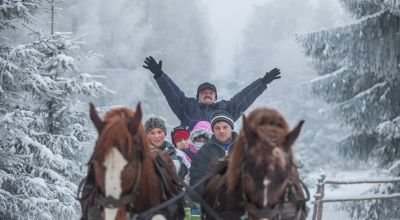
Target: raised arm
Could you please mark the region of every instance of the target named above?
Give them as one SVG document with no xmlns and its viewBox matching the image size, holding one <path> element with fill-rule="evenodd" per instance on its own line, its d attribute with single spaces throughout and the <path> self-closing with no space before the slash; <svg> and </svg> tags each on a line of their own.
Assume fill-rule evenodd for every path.
<svg viewBox="0 0 400 220">
<path fill-rule="evenodd" d="M 184 112 L 186 104 L 190 101 L 190 98 L 187 98 L 184 93 L 168 76 L 167 74 L 162 71 L 162 61 L 160 60 L 158 64 L 153 57 L 150 56 L 144 61 L 146 65 L 143 65 L 143 67 L 151 71 L 154 75 L 154 77 L 158 85 L 166 99 L 170 107 L 176 116 L 182 121 L 182 117 L 186 117 L 185 116 Z"/>
<path fill-rule="evenodd" d="M 277 79 L 281 78 L 280 73 L 280 69 L 275 68 L 270 71 L 266 73 L 263 77 L 256 80 L 236 94 L 230 100 L 220 104 L 225 105 L 225 108 L 232 116 L 235 122 L 239 118 L 243 111 L 244 112 L 266 89 L 268 84 Z"/>
</svg>

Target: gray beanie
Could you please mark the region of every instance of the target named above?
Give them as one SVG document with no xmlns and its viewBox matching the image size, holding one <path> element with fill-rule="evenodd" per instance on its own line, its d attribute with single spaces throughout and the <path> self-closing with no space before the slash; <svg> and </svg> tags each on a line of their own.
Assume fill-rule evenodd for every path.
<svg viewBox="0 0 400 220">
<path fill-rule="evenodd" d="M 214 129 L 214 127 L 217 122 L 223 121 L 229 124 L 232 129 L 234 129 L 234 122 L 232 116 L 227 112 L 223 110 L 217 110 L 211 117 L 211 124 L 213 131 Z"/>
<path fill-rule="evenodd" d="M 154 129 L 155 128 L 159 128 L 164 131 L 165 135 L 167 134 L 167 131 L 164 120 L 158 117 L 151 117 L 146 121 L 144 126 L 147 133 Z"/>
</svg>

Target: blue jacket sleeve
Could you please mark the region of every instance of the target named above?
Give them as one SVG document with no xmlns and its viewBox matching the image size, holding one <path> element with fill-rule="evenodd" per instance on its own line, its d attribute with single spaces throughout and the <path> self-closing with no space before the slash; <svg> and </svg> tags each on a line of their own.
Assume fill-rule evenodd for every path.
<svg viewBox="0 0 400 220">
<path fill-rule="evenodd" d="M 228 101 L 222 100 L 220 103 L 225 109 L 227 111 L 231 114 L 235 122 L 247 108 L 266 90 L 267 86 L 263 84 L 261 78 L 259 78 L 243 89 L 235 95 Z"/>
<path fill-rule="evenodd" d="M 190 98 L 186 97 L 184 93 L 172 80 L 167 74 L 163 72 L 160 76 L 156 78 L 156 81 L 159 87 L 166 99 L 171 109 L 181 122 L 186 121 L 188 116 L 185 113 L 186 104 L 187 105 L 191 102 Z"/>
</svg>

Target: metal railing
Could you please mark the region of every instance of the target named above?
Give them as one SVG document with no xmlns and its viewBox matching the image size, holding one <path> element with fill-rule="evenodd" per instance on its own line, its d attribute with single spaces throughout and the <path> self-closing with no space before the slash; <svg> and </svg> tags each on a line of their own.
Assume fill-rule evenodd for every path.
<svg viewBox="0 0 400 220">
<path fill-rule="evenodd" d="M 314 196 L 315 200 L 313 202 L 314 204 L 312 220 L 322 220 L 323 203 L 334 202 L 362 201 L 366 200 L 387 199 L 400 198 L 400 193 L 386 194 L 377 194 L 361 196 L 344 198 L 332 198 L 334 199 L 325 198 L 325 185 L 329 184 L 342 185 L 347 184 L 345 185 L 352 184 L 362 184 L 385 183 L 393 183 L 400 182 L 400 178 L 393 179 L 387 180 L 353 180 L 349 181 L 331 180 L 326 180 L 326 175 L 322 174 L 317 180 L 317 188 L 316 193 Z"/>
</svg>

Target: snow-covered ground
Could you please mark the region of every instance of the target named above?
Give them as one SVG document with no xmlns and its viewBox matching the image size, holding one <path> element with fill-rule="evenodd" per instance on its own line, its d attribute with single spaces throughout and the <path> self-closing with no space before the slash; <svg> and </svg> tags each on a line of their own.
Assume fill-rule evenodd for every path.
<svg viewBox="0 0 400 220">
<path fill-rule="evenodd" d="M 325 198 L 338 198 L 359 197 L 362 195 L 372 187 L 378 184 L 352 184 L 350 185 L 326 185 L 325 190 Z M 327 179 L 334 180 L 360 180 L 373 179 L 373 180 L 385 178 L 374 170 L 368 169 L 363 170 L 339 170 L 323 171 Z M 338 209 L 339 203 L 325 203 L 323 207 L 323 211 L 322 220 L 355 220 L 355 218 L 349 217 L 347 213 L 343 211 Z M 310 185 L 309 188 L 311 195 L 311 202 L 315 199 L 313 197 L 316 192 L 316 184 L 319 177 L 321 173 L 316 172 L 310 174 L 309 178 L 311 178 L 315 180 L 313 185 Z M 309 203 L 310 213 L 308 219 L 312 219 L 313 204 Z"/>
</svg>

